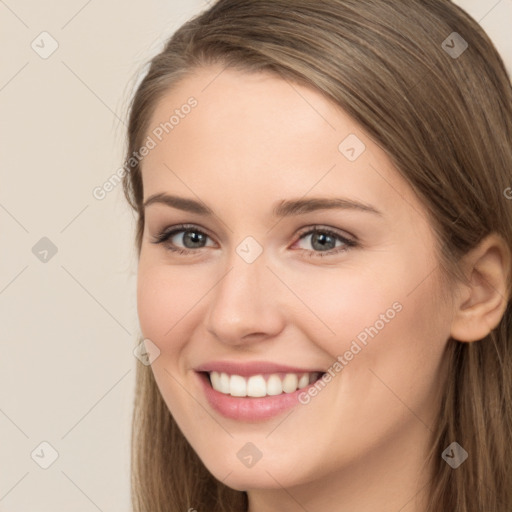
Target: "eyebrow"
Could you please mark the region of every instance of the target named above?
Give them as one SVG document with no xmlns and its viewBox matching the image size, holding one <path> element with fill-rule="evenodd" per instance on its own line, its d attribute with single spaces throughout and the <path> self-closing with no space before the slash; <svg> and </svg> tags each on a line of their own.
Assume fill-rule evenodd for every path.
<svg viewBox="0 0 512 512">
<path fill-rule="evenodd" d="M 275 205 L 273 209 L 273 215 L 276 217 L 285 217 L 299 215 L 319 210 L 332 209 L 354 210 L 372 213 L 377 215 L 382 216 L 382 212 L 371 205 L 346 198 L 300 198 L 302 199 L 282 200 Z M 167 206 L 189 212 L 207 216 L 213 216 L 213 211 L 202 202 L 187 198 L 161 193 L 150 196 L 143 204 L 144 209 L 148 206 L 155 203 L 167 205 Z"/>
</svg>

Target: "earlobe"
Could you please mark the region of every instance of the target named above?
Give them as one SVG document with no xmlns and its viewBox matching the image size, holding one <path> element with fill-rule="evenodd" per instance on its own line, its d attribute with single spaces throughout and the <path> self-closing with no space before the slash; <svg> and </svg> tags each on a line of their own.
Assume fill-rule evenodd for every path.
<svg viewBox="0 0 512 512">
<path fill-rule="evenodd" d="M 454 303 L 455 309 L 451 329 L 451 337 L 462 342 L 469 342 L 481 340 L 497 327 L 506 309 L 509 298 L 511 262 L 511 253 L 510 249 L 501 237 L 493 233 L 480 242 L 480 244 L 463 257 L 461 264 L 468 279 L 468 283 L 460 283 L 458 302 Z"/>
</svg>

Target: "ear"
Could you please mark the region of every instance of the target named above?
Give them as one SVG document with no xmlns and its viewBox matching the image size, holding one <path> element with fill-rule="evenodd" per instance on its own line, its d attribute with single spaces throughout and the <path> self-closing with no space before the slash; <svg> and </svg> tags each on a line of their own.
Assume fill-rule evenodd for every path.
<svg viewBox="0 0 512 512">
<path fill-rule="evenodd" d="M 507 306 L 510 288 L 511 254 L 510 249 L 501 237 L 496 234 L 492 233 L 480 242 L 478 246 L 474 248 L 462 258 L 461 263 L 468 282 L 458 284 L 459 292 L 457 300 L 454 304 L 454 315 L 451 327 L 451 337 L 462 342 L 469 342 L 481 340 L 496 328 L 502 318 Z"/>
</svg>

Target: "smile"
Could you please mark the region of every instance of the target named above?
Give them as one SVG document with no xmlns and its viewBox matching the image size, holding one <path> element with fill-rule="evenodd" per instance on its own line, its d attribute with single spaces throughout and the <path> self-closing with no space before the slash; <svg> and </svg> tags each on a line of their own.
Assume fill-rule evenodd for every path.
<svg viewBox="0 0 512 512">
<path fill-rule="evenodd" d="M 238 421 L 251 422 L 257 422 L 269 420 L 300 404 L 299 394 L 306 392 L 325 374 L 321 371 L 309 371 L 301 369 L 266 363 L 246 365 L 234 363 L 207 364 L 197 368 L 195 372 L 206 399 L 212 410 L 227 418 Z"/>
<path fill-rule="evenodd" d="M 223 372 L 213 371 L 208 373 L 211 385 L 213 389 L 223 394 L 235 397 L 260 397 L 280 395 L 284 393 L 292 393 L 309 385 L 317 381 L 323 374 L 319 372 L 301 373 L 286 373 L 258 374 L 247 377 L 234 374 L 230 374 Z"/>
</svg>

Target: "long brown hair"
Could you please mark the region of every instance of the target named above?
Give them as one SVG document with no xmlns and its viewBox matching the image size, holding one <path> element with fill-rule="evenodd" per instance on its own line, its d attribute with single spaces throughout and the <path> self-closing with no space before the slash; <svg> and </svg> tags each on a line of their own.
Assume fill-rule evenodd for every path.
<svg viewBox="0 0 512 512">
<path fill-rule="evenodd" d="M 460 8 L 446 0 L 220 0 L 177 30 L 155 58 L 133 97 L 129 116 L 127 162 L 139 150 L 148 134 L 150 118 L 159 100 L 194 68 L 216 63 L 250 72 L 265 71 L 313 88 L 343 108 L 390 157 L 397 169 L 422 200 L 437 236 L 441 268 L 453 278 L 462 277 L 457 266 L 458 259 L 494 231 L 512 247 L 512 202 L 505 192 L 512 184 L 512 87 L 502 60 L 484 30 Z M 500 325 L 481 341 L 466 344 L 449 338 L 446 349 L 450 370 L 448 379 L 442 383 L 442 401 L 432 438 L 429 512 L 504 512 L 512 509 L 512 312 L 510 299 Z M 159 392 L 150 367 L 138 364 L 132 435 L 132 499 L 135 512 L 163 512 L 197 510 L 236 512 L 247 511 L 247 495 L 219 483 L 207 470 L 179 430 Z M 123 180 L 125 196 L 138 216 L 136 246 L 139 254 L 144 226 L 142 178 L 138 161 L 131 160 Z M 441 459 L 441 452 L 456 440 L 470 455 L 456 471 Z"/>
</svg>

